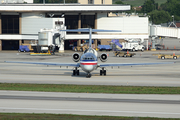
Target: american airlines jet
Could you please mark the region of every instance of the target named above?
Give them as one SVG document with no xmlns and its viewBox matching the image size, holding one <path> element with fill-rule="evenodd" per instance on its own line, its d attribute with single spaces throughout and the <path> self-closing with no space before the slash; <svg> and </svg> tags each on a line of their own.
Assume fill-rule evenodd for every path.
<svg viewBox="0 0 180 120">
<path fill-rule="evenodd" d="M 74 53 L 72 56 L 73 61 L 77 63 L 53 63 L 35 62 L 20 62 L 10 61 L 6 61 L 4 62 L 11 63 L 15 63 L 32 64 L 48 65 L 61 66 L 70 66 L 74 67 L 73 74 L 78 76 L 79 74 L 79 70 L 77 69 L 81 68 L 85 73 L 86 71 L 87 75 L 86 77 L 89 78 L 91 77 L 91 75 L 90 73 L 98 68 L 98 67 L 101 68 L 100 73 L 100 75 L 106 75 L 106 71 L 105 68 L 111 66 L 126 66 L 143 65 L 147 65 L 164 64 L 170 64 L 168 63 L 98 63 L 98 59 L 99 59 L 103 62 L 106 62 L 108 57 L 109 56 L 105 53 L 100 54 L 99 57 L 97 51 L 92 48 L 92 42 L 91 35 L 92 37 L 92 32 L 122 32 L 119 30 L 102 30 L 87 28 L 84 29 L 80 29 L 68 30 L 62 30 L 60 31 L 75 32 L 89 32 L 89 48 L 82 53 L 84 54 L 80 55 L 79 53 Z"/>
</svg>

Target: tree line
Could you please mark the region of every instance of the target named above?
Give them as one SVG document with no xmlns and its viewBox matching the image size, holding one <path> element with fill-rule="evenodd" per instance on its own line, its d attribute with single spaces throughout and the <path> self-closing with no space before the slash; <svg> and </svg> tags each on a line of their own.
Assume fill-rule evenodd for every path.
<svg viewBox="0 0 180 120">
<path fill-rule="evenodd" d="M 144 4 L 142 5 L 142 9 L 138 11 L 138 10 L 135 12 L 143 13 L 149 15 L 151 21 L 155 24 L 165 23 L 173 21 L 172 20 L 172 16 L 174 16 L 174 20 L 176 21 L 180 21 L 180 0 L 167 0 L 167 2 L 163 4 L 159 5 L 153 0 L 145 0 Z M 115 4 L 125 4 L 121 1 L 116 1 Z M 133 10 L 133 6 L 132 5 L 130 13 L 131 12 L 135 11 Z"/>
</svg>

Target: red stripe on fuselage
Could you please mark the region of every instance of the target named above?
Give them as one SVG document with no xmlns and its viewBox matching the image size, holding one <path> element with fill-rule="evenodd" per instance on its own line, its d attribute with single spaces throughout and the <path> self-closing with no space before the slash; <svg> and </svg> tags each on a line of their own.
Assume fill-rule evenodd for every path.
<svg viewBox="0 0 180 120">
<path fill-rule="evenodd" d="M 97 65 L 97 63 L 79 63 L 82 65 Z"/>
</svg>

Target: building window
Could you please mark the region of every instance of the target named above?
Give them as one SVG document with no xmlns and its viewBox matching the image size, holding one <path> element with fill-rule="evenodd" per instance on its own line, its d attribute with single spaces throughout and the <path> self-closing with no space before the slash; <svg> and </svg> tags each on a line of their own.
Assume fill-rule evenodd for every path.
<svg viewBox="0 0 180 120">
<path fill-rule="evenodd" d="M 2 20 L 2 34 L 19 34 L 19 15 L 3 15 L 1 16 Z"/>
<path fill-rule="evenodd" d="M 90 28 L 94 29 L 95 23 L 95 15 L 81 15 L 81 27 L 84 28 Z M 88 34 L 90 33 L 83 32 L 80 34 Z"/>
<path fill-rule="evenodd" d="M 94 4 L 94 0 L 88 0 L 88 4 Z"/>
<path fill-rule="evenodd" d="M 78 29 L 78 24 L 79 16 L 77 15 L 65 15 L 65 26 L 67 26 L 67 29 Z M 76 32 L 67 32 L 67 34 L 74 34 L 78 32 Z"/>
<path fill-rule="evenodd" d="M 18 50 L 19 48 L 19 40 L 2 40 L 2 50 Z"/>
</svg>

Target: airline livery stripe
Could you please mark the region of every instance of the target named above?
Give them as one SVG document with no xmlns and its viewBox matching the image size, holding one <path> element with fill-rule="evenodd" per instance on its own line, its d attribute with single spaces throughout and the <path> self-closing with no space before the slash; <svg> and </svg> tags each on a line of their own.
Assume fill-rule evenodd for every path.
<svg viewBox="0 0 180 120">
<path fill-rule="evenodd" d="M 83 60 L 81 61 L 88 62 L 86 61 L 92 62 L 96 60 Z"/>
<path fill-rule="evenodd" d="M 79 63 L 82 65 L 97 65 L 97 63 Z"/>
</svg>

